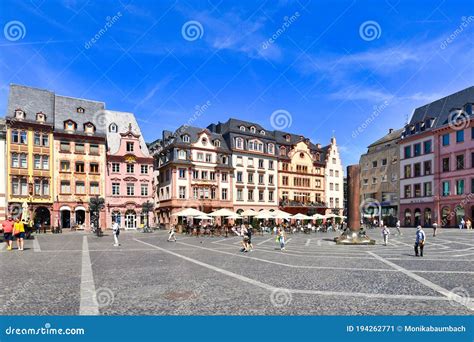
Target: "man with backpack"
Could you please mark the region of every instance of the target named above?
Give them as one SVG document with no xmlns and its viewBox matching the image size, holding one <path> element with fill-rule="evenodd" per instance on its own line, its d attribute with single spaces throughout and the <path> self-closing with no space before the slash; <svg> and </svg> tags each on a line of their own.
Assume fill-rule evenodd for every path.
<svg viewBox="0 0 474 342">
<path fill-rule="evenodd" d="M 416 235 L 416 239 L 414 248 L 415 252 L 415 256 L 419 256 L 423 257 L 423 252 L 426 236 L 421 226 L 418 226 L 417 228 Z M 420 250 L 420 255 L 419 253 Z"/>
</svg>

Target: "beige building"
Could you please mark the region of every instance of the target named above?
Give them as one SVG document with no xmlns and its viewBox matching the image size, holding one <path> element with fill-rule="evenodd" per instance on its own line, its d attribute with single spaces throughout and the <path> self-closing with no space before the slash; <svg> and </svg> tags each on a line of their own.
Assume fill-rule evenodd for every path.
<svg viewBox="0 0 474 342">
<path fill-rule="evenodd" d="M 324 147 L 325 153 L 325 198 L 327 209 L 327 213 L 333 213 L 339 215 L 343 215 L 344 199 L 344 172 L 341 158 L 335 137 L 332 137 L 329 146 Z"/>
<path fill-rule="evenodd" d="M 402 129 L 396 130 L 390 129 L 386 135 L 369 146 L 367 153 L 362 155 L 359 162 L 361 170 L 360 178 L 361 190 L 361 203 L 366 208 L 365 213 L 365 219 L 382 219 L 388 226 L 395 226 L 398 217 L 399 209 L 400 163 L 398 143 L 401 137 Z"/>
</svg>

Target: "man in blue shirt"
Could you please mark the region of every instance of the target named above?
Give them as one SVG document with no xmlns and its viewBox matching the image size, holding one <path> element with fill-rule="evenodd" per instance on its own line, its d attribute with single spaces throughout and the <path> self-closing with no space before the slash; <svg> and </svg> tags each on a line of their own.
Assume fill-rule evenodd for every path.
<svg viewBox="0 0 474 342">
<path fill-rule="evenodd" d="M 414 248 L 415 252 L 415 256 L 421 255 L 419 256 L 423 257 L 423 250 L 426 237 L 425 233 L 420 225 L 417 228 L 416 235 L 416 239 Z M 420 255 L 419 253 L 420 250 Z"/>
</svg>

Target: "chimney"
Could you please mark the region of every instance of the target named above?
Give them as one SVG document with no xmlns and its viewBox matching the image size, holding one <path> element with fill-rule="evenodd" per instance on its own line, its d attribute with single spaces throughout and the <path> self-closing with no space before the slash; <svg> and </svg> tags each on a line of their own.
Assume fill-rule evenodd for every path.
<svg viewBox="0 0 474 342">
<path fill-rule="evenodd" d="M 321 144 L 319 143 L 317 143 L 316 146 L 318 149 L 321 149 Z"/>
<path fill-rule="evenodd" d="M 393 132 L 395 130 L 392 128 L 389 129 L 389 134 Z"/>
</svg>

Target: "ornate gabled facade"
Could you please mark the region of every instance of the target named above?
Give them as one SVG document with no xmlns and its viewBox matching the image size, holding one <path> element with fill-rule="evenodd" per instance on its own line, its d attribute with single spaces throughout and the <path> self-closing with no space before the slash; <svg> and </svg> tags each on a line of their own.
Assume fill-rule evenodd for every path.
<svg viewBox="0 0 474 342">
<path fill-rule="evenodd" d="M 54 97 L 52 92 L 44 90 L 12 84 L 10 88 L 6 120 L 7 129 L 6 136 L 7 184 L 8 204 L 11 211 L 17 211 L 28 206 L 29 216 L 47 227 L 51 226 L 53 219 L 53 212 L 54 190 L 52 182 L 54 173 L 53 152 Z"/>
<path fill-rule="evenodd" d="M 273 131 L 267 131 L 258 124 L 230 118 L 227 122 L 209 125 L 208 129 L 213 132 L 222 136 L 229 148 L 231 153 L 231 164 L 235 169 L 233 175 L 234 186 L 232 195 L 234 208 L 237 213 L 249 209 L 257 211 L 264 209 L 273 210 L 278 208 L 278 189 L 276 145 Z"/>
<path fill-rule="evenodd" d="M 342 215 L 343 213 L 344 189 L 343 191 L 344 181 L 344 172 L 342 163 L 335 137 L 331 137 L 331 142 L 328 146 L 324 147 L 326 160 L 325 161 L 326 168 L 325 169 L 325 192 L 327 209 L 327 213 L 332 213 L 338 215 Z"/>
<path fill-rule="evenodd" d="M 300 212 L 306 214 L 312 215 L 316 213 L 324 214 L 326 209 L 325 200 L 325 152 L 319 144 L 315 145 L 307 138 L 293 134 L 279 131 L 275 131 L 275 138 L 277 146 L 278 164 L 278 191 L 279 205 L 281 209 L 291 213 L 295 213 Z"/>
<path fill-rule="evenodd" d="M 233 179 L 232 175 L 233 169 L 231 162 L 231 153 L 226 142 L 221 135 L 208 130 L 195 127 L 183 126 L 175 132 L 164 131 L 162 138 L 149 145 L 150 150 L 155 157 L 155 166 L 159 170 L 156 180 L 156 214 L 159 222 L 166 225 L 177 222 L 177 218 L 171 214 L 190 207 L 206 212 L 210 212 L 222 208 L 233 208 Z"/>
<path fill-rule="evenodd" d="M 91 197 L 105 197 L 106 145 L 106 138 L 104 120 L 105 103 L 55 95 L 54 100 L 55 111 L 54 132 L 54 164 L 57 171 L 54 180 L 55 197 L 54 202 L 54 224 L 66 228 L 74 227 L 89 230 L 91 226 L 91 214 L 89 210 L 89 202 Z M 100 226 L 105 227 L 105 212 L 100 212 Z"/>
<path fill-rule="evenodd" d="M 153 223 L 153 211 L 143 213 L 143 204 L 148 201 L 152 203 L 153 159 L 150 155 L 135 118 L 132 113 L 117 112 L 108 110 L 104 112 L 106 120 L 107 138 L 106 196 L 106 221 L 107 227 L 111 227 L 114 220 L 118 222 L 122 229 L 135 229 L 140 226 Z"/>
</svg>

